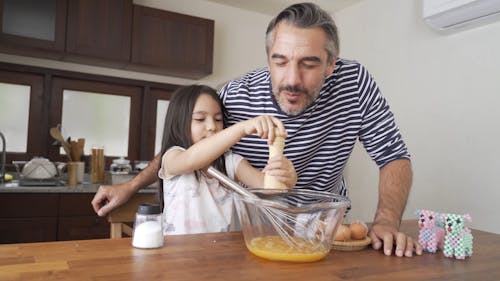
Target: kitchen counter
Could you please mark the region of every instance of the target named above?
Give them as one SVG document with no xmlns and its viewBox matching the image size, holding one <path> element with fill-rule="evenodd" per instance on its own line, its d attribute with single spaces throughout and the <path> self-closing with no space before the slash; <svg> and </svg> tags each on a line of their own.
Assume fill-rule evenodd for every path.
<svg viewBox="0 0 500 281">
<path fill-rule="evenodd" d="M 92 184 L 80 184 L 76 186 L 69 186 L 65 185 L 59 186 L 15 186 L 11 187 L 0 184 L 0 193 L 95 193 L 101 184 Z M 138 193 L 155 193 L 157 189 L 154 187 L 149 187 L 143 188 Z"/>
<path fill-rule="evenodd" d="M 5 185 L 0 185 L 0 193 L 95 193 L 100 185 L 98 184 L 80 184 L 76 186 L 69 186 L 65 185 L 57 186 L 17 186 L 7 185 L 3 184 Z"/>
<path fill-rule="evenodd" d="M 282 280 L 290 281 L 319 280 L 402 280 L 406 281 L 429 280 L 500 280 L 500 268 L 498 264 L 500 257 L 500 235 L 473 230 L 474 240 L 474 255 L 466 260 L 458 260 L 444 257 L 441 251 L 435 254 L 426 253 L 412 258 L 400 258 L 393 256 L 386 256 L 380 251 L 375 251 L 370 248 L 354 252 L 331 251 L 327 257 L 319 262 L 303 263 L 274 262 L 257 257 L 248 252 L 244 244 L 241 232 L 167 236 L 163 248 L 147 250 L 132 248 L 130 238 L 88 240 L 0 245 L 0 280 L 121 280 Z M 416 220 L 402 222 L 402 229 L 416 237 L 418 229 Z"/>
<path fill-rule="evenodd" d="M 75 186 L 69 186 L 65 184 L 56 186 L 42 186 L 44 185 L 37 186 L 24 186 L 16 185 L 16 181 L 4 184 L 0 184 L 0 193 L 95 193 L 101 184 L 93 184 L 89 182 L 84 182 Z M 158 190 L 154 184 L 145 188 L 140 189 L 138 193 L 154 193 Z M 109 182 L 105 184 L 110 184 Z"/>
</svg>

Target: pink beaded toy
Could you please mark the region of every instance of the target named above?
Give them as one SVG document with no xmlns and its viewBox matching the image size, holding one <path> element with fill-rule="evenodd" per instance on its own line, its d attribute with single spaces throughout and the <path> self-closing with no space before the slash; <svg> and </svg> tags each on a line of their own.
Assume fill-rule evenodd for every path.
<svg viewBox="0 0 500 281">
<path fill-rule="evenodd" d="M 424 251 L 435 253 L 438 249 L 443 249 L 444 241 L 444 230 L 439 222 L 439 213 L 429 210 L 418 210 L 415 212 L 418 218 L 418 223 L 420 228 L 419 232 L 418 243 L 422 246 Z"/>
</svg>

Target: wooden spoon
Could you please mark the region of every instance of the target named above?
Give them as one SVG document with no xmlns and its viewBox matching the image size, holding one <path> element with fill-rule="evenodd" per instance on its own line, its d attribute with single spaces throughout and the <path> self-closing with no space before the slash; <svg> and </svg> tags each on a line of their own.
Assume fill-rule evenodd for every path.
<svg viewBox="0 0 500 281">
<path fill-rule="evenodd" d="M 85 140 L 84 138 L 80 138 L 76 140 L 78 141 L 73 141 L 73 139 L 70 143 L 73 161 L 81 161 L 81 158 L 84 152 L 84 148 Z"/>
<path fill-rule="evenodd" d="M 72 159 L 70 145 L 67 143 L 62 135 L 60 130 L 56 127 L 51 127 L 49 133 L 50 131 L 50 135 L 55 139 L 60 142 L 65 152 L 67 157 L 68 157 L 69 161 L 73 161 Z"/>
</svg>

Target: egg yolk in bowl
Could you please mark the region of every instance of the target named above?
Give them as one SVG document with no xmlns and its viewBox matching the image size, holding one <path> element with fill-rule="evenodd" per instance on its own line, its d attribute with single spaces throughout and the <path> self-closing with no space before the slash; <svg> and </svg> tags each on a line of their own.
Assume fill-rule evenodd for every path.
<svg viewBox="0 0 500 281">
<path fill-rule="evenodd" d="M 297 244 L 302 245 L 299 247 L 291 247 L 279 236 L 265 236 L 263 237 L 257 237 L 252 239 L 250 243 L 246 243 L 248 250 L 256 256 L 266 259 L 279 261 L 302 262 L 314 262 L 323 259 L 328 254 L 330 249 L 323 245 L 319 245 L 313 248 L 310 244 L 295 238 L 294 239 Z"/>
</svg>

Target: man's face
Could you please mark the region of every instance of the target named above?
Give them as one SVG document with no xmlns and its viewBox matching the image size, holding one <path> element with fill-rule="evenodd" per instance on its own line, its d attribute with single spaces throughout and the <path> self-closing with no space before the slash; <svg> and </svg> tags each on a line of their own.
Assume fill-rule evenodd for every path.
<svg viewBox="0 0 500 281">
<path fill-rule="evenodd" d="M 292 115 L 296 115 L 302 113 L 318 96 L 324 82 L 325 78 L 333 72 L 335 61 L 331 63 L 327 63 L 327 53 L 325 49 L 326 36 L 323 30 L 319 28 L 310 29 L 298 28 L 282 22 L 276 26 L 274 33 L 274 42 L 269 51 L 268 60 L 271 76 L 273 94 L 281 109 L 286 113 Z"/>
</svg>

